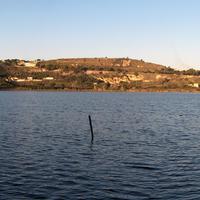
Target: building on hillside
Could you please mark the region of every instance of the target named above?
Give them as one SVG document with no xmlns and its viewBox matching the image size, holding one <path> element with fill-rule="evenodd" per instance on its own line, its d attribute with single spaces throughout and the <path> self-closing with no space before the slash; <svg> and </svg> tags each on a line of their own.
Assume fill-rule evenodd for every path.
<svg viewBox="0 0 200 200">
<path fill-rule="evenodd" d="M 131 60 L 129 59 L 123 59 L 122 62 L 122 66 L 125 67 L 130 66 L 131 62 Z"/>
<path fill-rule="evenodd" d="M 17 65 L 22 66 L 24 66 L 24 62 L 25 64 L 24 60 L 19 60 L 17 63 Z"/>
<path fill-rule="evenodd" d="M 52 77 L 47 77 L 43 78 L 43 80 L 54 80 L 54 78 Z"/>
<path fill-rule="evenodd" d="M 10 77 L 10 80 L 13 81 L 17 81 L 18 79 L 18 77 Z"/>
<path fill-rule="evenodd" d="M 28 82 L 29 81 L 33 81 L 33 77 L 27 77 Z"/>
<path fill-rule="evenodd" d="M 26 67 L 36 67 L 36 62 L 34 61 L 30 61 L 26 62 L 25 60 L 24 65 Z"/>
<path fill-rule="evenodd" d="M 200 84 L 198 83 L 192 83 L 188 85 L 191 87 L 199 88 Z"/>
<path fill-rule="evenodd" d="M 19 66 L 32 67 L 36 67 L 37 61 L 29 61 L 19 60 L 17 64 Z"/>
</svg>

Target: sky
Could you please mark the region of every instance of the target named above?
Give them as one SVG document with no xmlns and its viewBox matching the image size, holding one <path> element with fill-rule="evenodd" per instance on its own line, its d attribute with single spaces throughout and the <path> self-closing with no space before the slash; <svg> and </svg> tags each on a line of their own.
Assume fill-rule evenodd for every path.
<svg viewBox="0 0 200 200">
<path fill-rule="evenodd" d="M 142 59 L 146 61 L 162 64 L 180 69 L 184 69 L 192 67 L 200 69 L 200 4 L 200 0 L 0 0 L 0 59 L 14 58 L 25 59 L 50 59 L 61 58 L 84 57 L 127 57 L 137 59 Z"/>
</svg>

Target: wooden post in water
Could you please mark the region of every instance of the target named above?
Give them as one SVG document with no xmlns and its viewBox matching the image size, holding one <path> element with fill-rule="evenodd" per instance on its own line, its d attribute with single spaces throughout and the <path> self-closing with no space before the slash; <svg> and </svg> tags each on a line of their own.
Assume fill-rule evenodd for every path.
<svg viewBox="0 0 200 200">
<path fill-rule="evenodd" d="M 93 143 L 94 136 L 92 122 L 90 114 L 88 117 L 89 117 L 89 121 L 91 133 L 91 140 Z"/>
</svg>

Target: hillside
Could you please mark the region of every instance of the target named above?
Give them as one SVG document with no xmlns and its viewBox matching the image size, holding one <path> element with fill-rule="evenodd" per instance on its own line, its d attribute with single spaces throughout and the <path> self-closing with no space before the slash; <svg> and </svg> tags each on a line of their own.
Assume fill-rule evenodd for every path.
<svg viewBox="0 0 200 200">
<path fill-rule="evenodd" d="M 71 90 L 83 90 L 106 91 L 199 91 L 200 75 L 199 71 L 192 69 L 185 71 L 178 71 L 166 66 L 146 62 L 142 60 L 138 60 L 126 58 L 79 58 L 75 59 L 62 59 L 42 61 L 41 60 L 33 61 L 27 61 L 14 59 L 10 60 L 0 61 L 0 89 L 6 89 L 10 88 L 17 89 L 48 89 Z"/>
</svg>

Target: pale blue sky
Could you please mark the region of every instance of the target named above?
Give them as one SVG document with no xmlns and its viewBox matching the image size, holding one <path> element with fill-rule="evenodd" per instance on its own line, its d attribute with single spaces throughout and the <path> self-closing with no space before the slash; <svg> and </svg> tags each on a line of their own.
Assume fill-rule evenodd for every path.
<svg viewBox="0 0 200 200">
<path fill-rule="evenodd" d="M 57 58 L 80 57 L 130 57 L 177 67 L 191 67 L 200 66 L 200 0 L 0 0 L 0 59 L 13 58 L 33 59 L 40 58 L 44 59 Z"/>
</svg>

